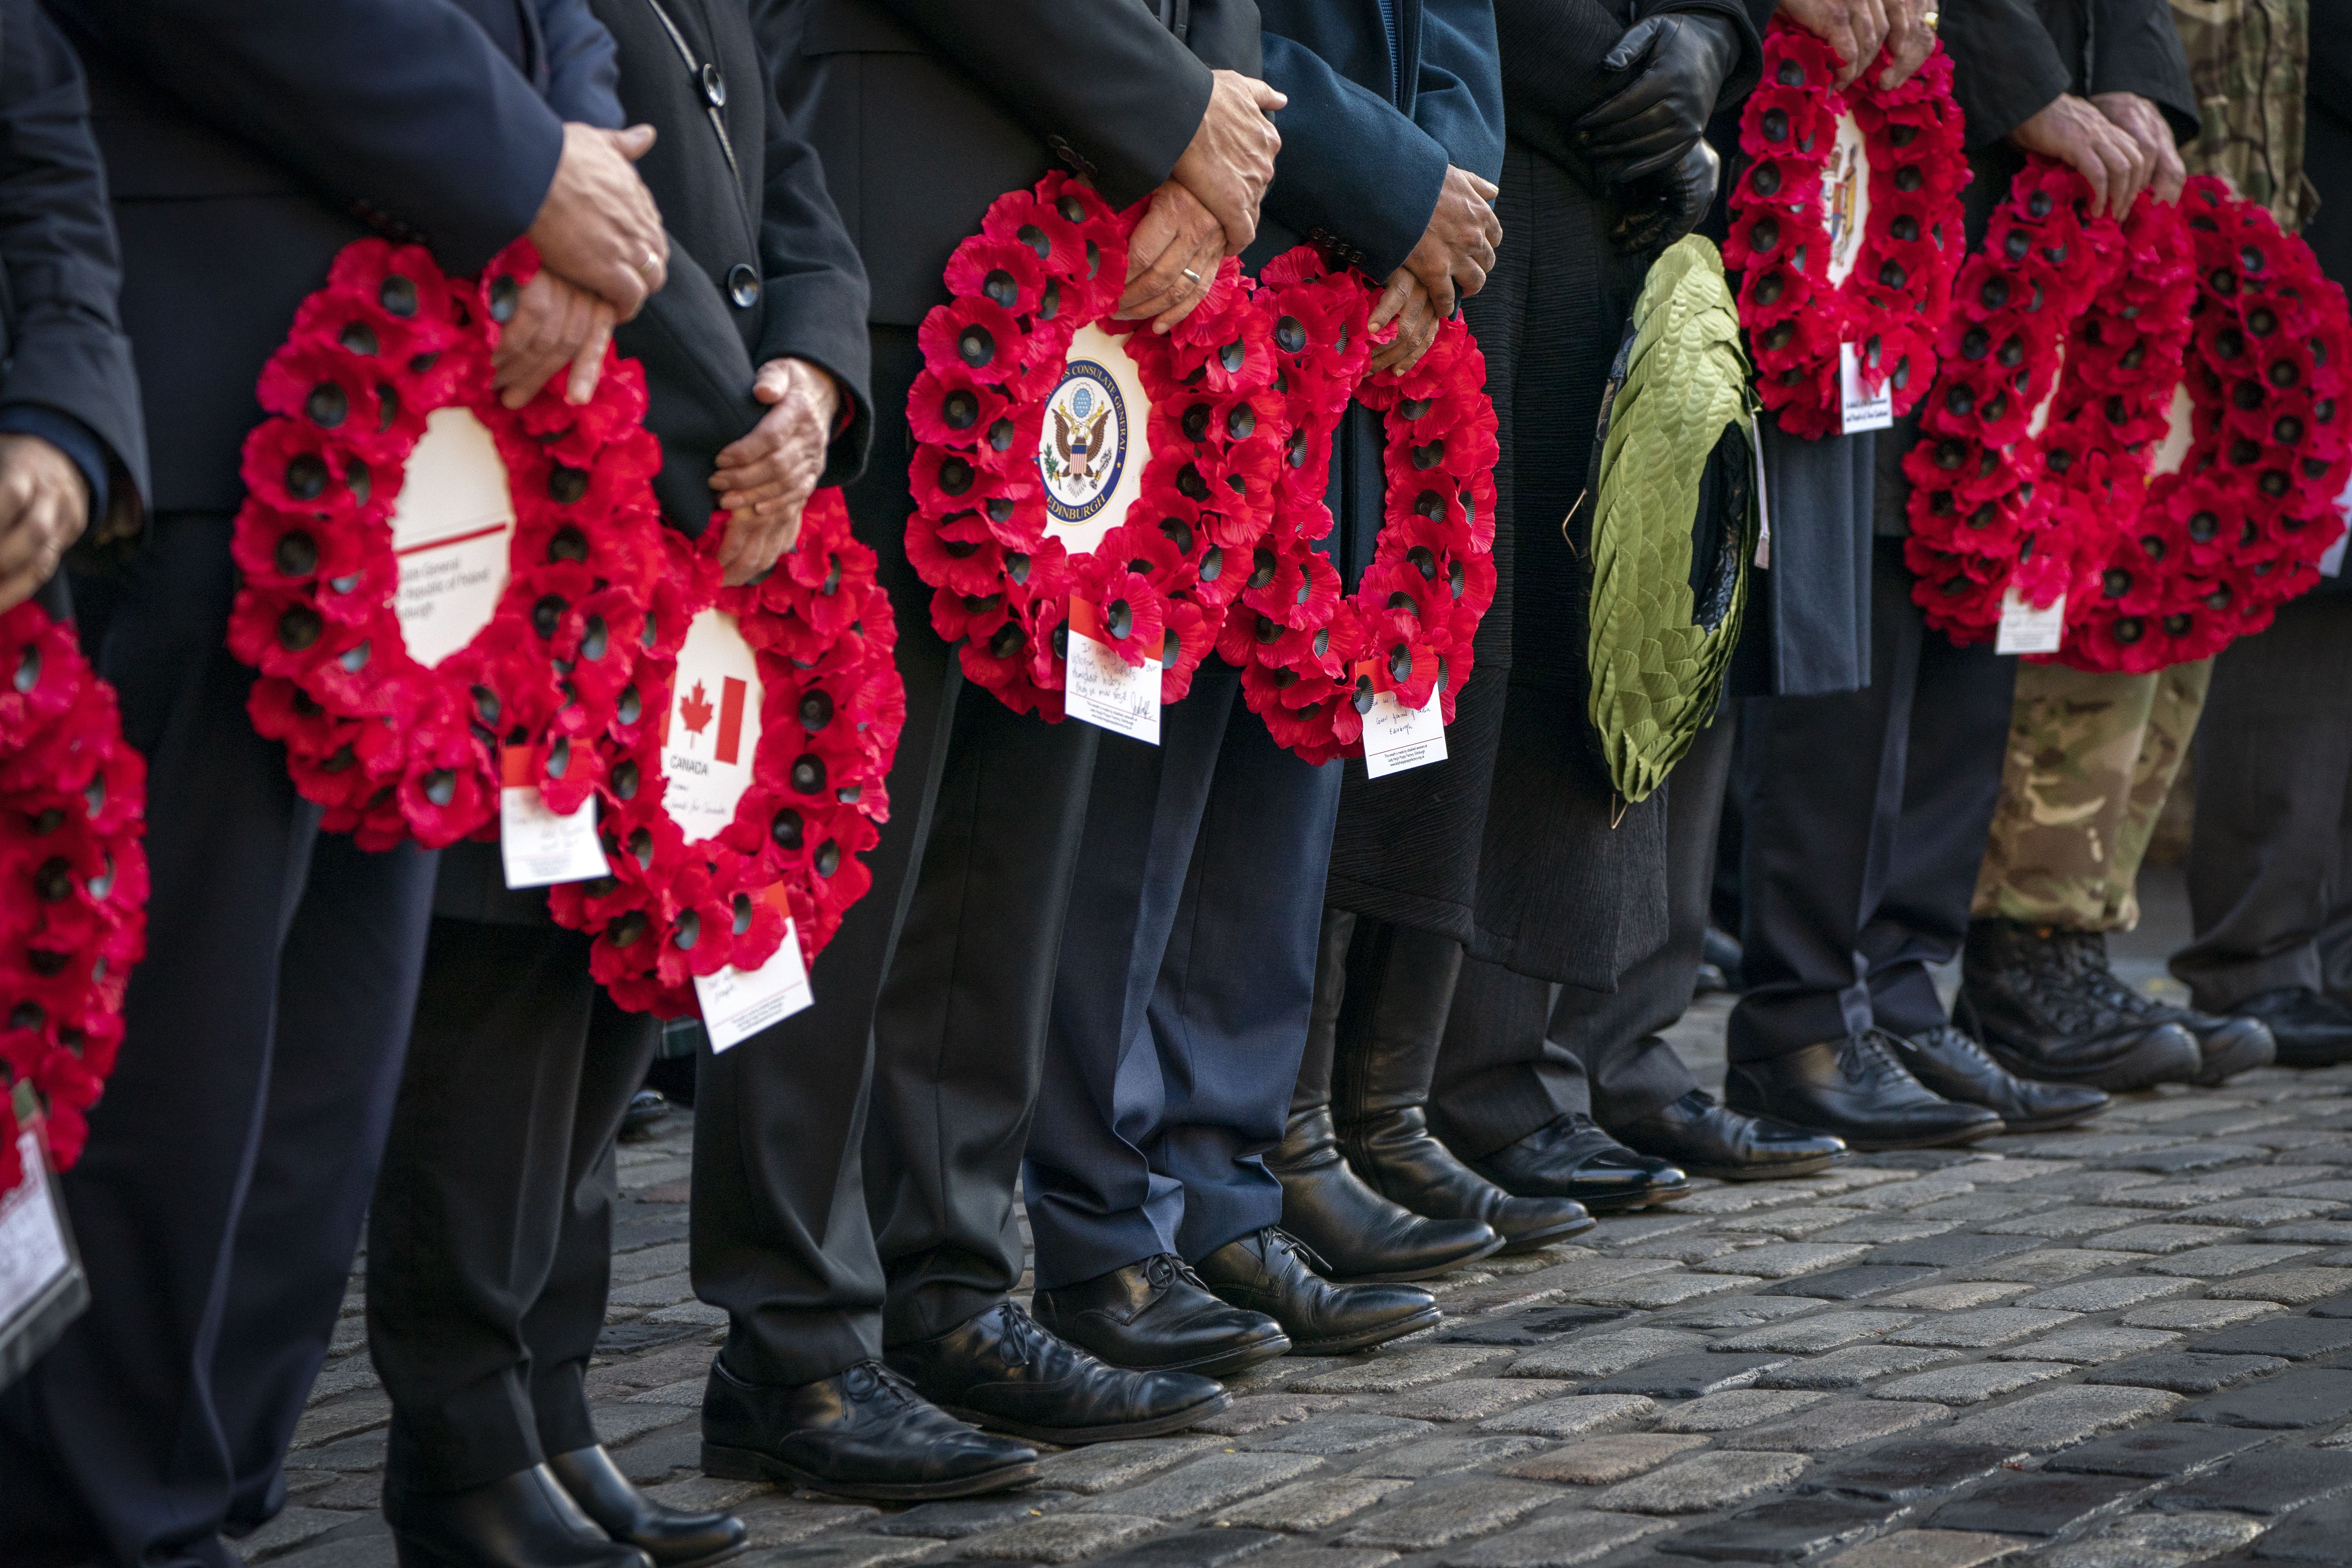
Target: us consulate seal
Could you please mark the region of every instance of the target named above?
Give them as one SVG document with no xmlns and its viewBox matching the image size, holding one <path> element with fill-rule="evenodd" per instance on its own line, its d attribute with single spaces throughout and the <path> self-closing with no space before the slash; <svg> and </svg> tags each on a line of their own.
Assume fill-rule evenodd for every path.
<svg viewBox="0 0 2352 1568">
<path fill-rule="evenodd" d="M 1129 419 L 1124 398 L 1109 369 L 1092 359 L 1072 358 L 1047 405 L 1049 439 L 1041 445 L 1037 463 L 1045 486 L 1047 510 L 1055 521 L 1067 526 L 1091 521 L 1116 493 L 1128 454 Z"/>
</svg>

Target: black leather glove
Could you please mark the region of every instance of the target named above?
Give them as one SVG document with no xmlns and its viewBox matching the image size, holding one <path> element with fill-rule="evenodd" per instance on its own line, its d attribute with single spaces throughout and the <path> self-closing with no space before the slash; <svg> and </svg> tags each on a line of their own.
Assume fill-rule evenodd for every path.
<svg viewBox="0 0 2352 1568">
<path fill-rule="evenodd" d="M 1635 180 L 1675 163 L 1703 134 L 1724 79 L 1738 62 L 1741 39 L 1730 21 L 1720 16 L 1680 12 L 1648 16 L 1631 26 L 1602 62 L 1605 70 L 1630 74 L 1630 82 L 1576 122 L 1578 145 L 1601 178 L 1617 184 Z"/>
<path fill-rule="evenodd" d="M 1703 220 L 1713 203 L 1719 180 L 1720 162 L 1712 145 L 1700 139 L 1675 164 L 1615 188 L 1618 218 L 1610 234 L 1613 243 L 1623 251 L 1662 250 L 1687 234 Z"/>
</svg>

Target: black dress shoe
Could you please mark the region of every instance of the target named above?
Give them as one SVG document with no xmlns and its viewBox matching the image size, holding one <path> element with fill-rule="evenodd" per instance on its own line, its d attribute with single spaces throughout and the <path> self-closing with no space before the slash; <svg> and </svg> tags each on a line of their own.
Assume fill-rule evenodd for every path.
<svg viewBox="0 0 2352 1568">
<path fill-rule="evenodd" d="M 1742 972 L 1743 952 L 1738 940 L 1711 926 L 1705 931 L 1702 952 L 1702 976 L 1707 968 L 1716 971 L 1718 982 L 1712 989 L 1738 992 L 1744 989 Z M 1703 980 L 1697 989 L 1702 994 L 1710 988 Z"/>
<path fill-rule="evenodd" d="M 2196 1079 L 2206 1069 L 2196 1038 L 2175 1024 L 2148 1021 L 2116 1005 L 2118 984 L 2105 966 L 2103 937 L 2000 919 L 1971 921 L 1965 948 L 1963 981 L 1953 1020 L 1981 1043 L 1988 1055 L 2018 1077 L 2046 1082 L 2079 1083 L 2117 1093 Z"/>
<path fill-rule="evenodd" d="M 1671 1162 L 1692 1175 L 1722 1180 L 1766 1180 L 1811 1175 L 1846 1161 L 1848 1150 L 1843 1139 L 1764 1116 L 1751 1115 L 1728 1108 L 1703 1090 L 1694 1089 L 1645 1116 L 1620 1125 L 1614 1132 L 1629 1148 Z"/>
<path fill-rule="evenodd" d="M 1776 1058 L 1733 1065 L 1727 1070 L 1726 1099 L 1734 1108 L 1832 1132 L 1855 1148 L 1868 1151 L 1930 1148 L 1969 1142 L 2001 1131 L 2001 1117 L 1986 1108 L 1945 1100 L 1924 1088 L 1895 1058 L 1883 1032 L 1873 1030 L 1834 1041 L 1816 1043 Z"/>
<path fill-rule="evenodd" d="M 1112 1365 L 1144 1371 L 1192 1373 L 1211 1377 L 1228 1376 L 1287 1352 L 1292 1346 L 1281 1325 L 1262 1312 L 1239 1309 L 1218 1298 L 1181 1259 L 1163 1253 L 1077 1284 L 1034 1293 L 1032 1308 L 1041 1326 Z"/>
<path fill-rule="evenodd" d="M 2014 1076 L 1992 1060 L 1970 1037 L 1948 1024 L 1915 1037 L 1885 1037 L 1899 1061 L 1926 1088 L 1948 1100 L 1985 1107 L 2000 1114 L 2009 1132 L 2049 1131 L 2074 1125 L 2101 1114 L 2111 1103 L 2105 1092 L 2085 1085 L 2043 1083 Z"/>
<path fill-rule="evenodd" d="M 2272 990 L 2243 1000 L 2228 1010 L 2231 1018 L 2259 1021 L 2275 1041 L 2275 1060 L 2281 1065 L 2302 1068 L 2329 1066 L 2352 1058 L 2352 1011 L 2331 998 L 2302 986 Z"/>
<path fill-rule="evenodd" d="M 543 1464 L 464 1491 L 439 1494 L 386 1493 L 383 1505 L 402 1568 L 653 1568 L 651 1558 L 635 1546 L 609 1539 Z"/>
<path fill-rule="evenodd" d="M 1432 1217 L 1375 1191 L 1350 1165 L 1339 1149 L 1328 1106 L 1291 1114 L 1283 1141 L 1264 1161 L 1284 1186 L 1283 1225 L 1328 1260 L 1336 1278 L 1396 1281 L 1428 1278 L 1496 1252 L 1507 1239 L 1481 1217 Z"/>
<path fill-rule="evenodd" d="M 1036 1453 L 1020 1443 L 980 1432 L 922 1400 L 900 1376 L 877 1361 L 864 1361 L 832 1377 L 794 1386 L 745 1384 L 716 1359 L 710 1370 L 703 1408 L 702 1468 L 713 1478 L 739 1480 L 782 1480 L 837 1495 L 886 1501 L 932 1500 L 997 1491 L 1026 1484 L 1037 1476 Z"/>
<path fill-rule="evenodd" d="M 705 1568 L 739 1554 L 746 1548 L 750 1533 L 740 1519 L 724 1511 L 688 1512 L 656 1504 L 628 1480 L 601 1445 L 549 1457 L 546 1466 L 574 1501 L 612 1539 L 640 1549 L 660 1568 Z"/>
<path fill-rule="evenodd" d="M 670 1110 L 669 1101 L 658 1089 L 648 1085 L 639 1089 L 632 1098 L 625 1112 L 619 1134 L 623 1139 L 633 1139 L 643 1135 L 667 1117 Z"/>
<path fill-rule="evenodd" d="M 1472 1163 L 1473 1170 L 1512 1194 L 1571 1198 L 1593 1213 L 1612 1213 L 1647 1207 L 1689 1194 L 1688 1174 L 1674 1164 L 1625 1147 L 1582 1112 L 1569 1112 L 1554 1119 L 1522 1139 Z"/>
<path fill-rule="evenodd" d="M 927 1398 L 958 1417 L 985 1427 L 1066 1447 L 1171 1434 L 1225 1407 L 1231 1399 L 1220 1384 L 1205 1376 L 1181 1372 L 1137 1372 L 1116 1368 L 1045 1331 L 1018 1305 L 1005 1301 L 946 1334 L 888 1350 L 887 1362 Z"/>
<path fill-rule="evenodd" d="M 1197 1265 L 1201 1278 L 1224 1300 L 1276 1319 L 1291 1340 L 1295 1353 L 1329 1355 L 1362 1351 L 1437 1324 L 1442 1315 L 1430 1293 L 1411 1286 L 1379 1284 L 1333 1284 L 1318 1270 L 1318 1258 L 1278 1227 L 1267 1226 L 1211 1252 Z"/>
</svg>

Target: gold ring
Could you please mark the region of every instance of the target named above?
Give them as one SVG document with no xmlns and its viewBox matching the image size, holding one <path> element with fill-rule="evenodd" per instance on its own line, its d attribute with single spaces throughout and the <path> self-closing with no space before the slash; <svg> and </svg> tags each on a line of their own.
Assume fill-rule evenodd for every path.
<svg viewBox="0 0 2352 1568">
<path fill-rule="evenodd" d="M 1931 9 L 1923 14 L 1923 20 L 1926 26 L 1931 30 L 1937 29 L 1939 23 L 1939 12 Z"/>
<path fill-rule="evenodd" d="M 637 269 L 650 279 L 659 265 L 659 259 L 656 253 L 648 248 L 644 258 L 637 265 Z"/>
<path fill-rule="evenodd" d="M 1197 288 L 1202 284 L 1202 278 L 1193 269 L 1187 268 L 1181 272 L 1192 285 Z"/>
</svg>

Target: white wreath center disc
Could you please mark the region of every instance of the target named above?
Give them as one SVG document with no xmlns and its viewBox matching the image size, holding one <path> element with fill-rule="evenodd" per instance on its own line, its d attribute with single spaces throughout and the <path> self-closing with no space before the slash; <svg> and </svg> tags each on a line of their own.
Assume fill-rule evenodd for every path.
<svg viewBox="0 0 2352 1568">
<path fill-rule="evenodd" d="M 1822 172 L 1822 221 L 1828 242 L 1826 279 L 1832 289 L 1842 286 L 1857 260 L 1869 214 L 1869 165 L 1864 138 L 1853 116 L 1847 112 L 1837 117 L 1834 142 Z"/>
<path fill-rule="evenodd" d="M 1150 401 L 1122 341 L 1089 324 L 1075 332 L 1061 380 L 1048 400 L 1038 464 L 1045 492 L 1049 529 L 1073 558 L 1090 554 L 1105 534 L 1122 522 L 1139 493 L 1150 454 L 1148 433 Z"/>
<path fill-rule="evenodd" d="M 667 783 L 662 806 L 692 844 L 714 837 L 732 822 L 740 798 L 753 781 L 753 761 L 761 736 L 761 713 L 763 692 L 753 651 L 740 634 L 733 616 L 708 608 L 693 617 L 681 647 L 662 739 L 662 759 Z"/>
<path fill-rule="evenodd" d="M 490 433 L 469 410 L 445 406 L 427 415 L 426 429 L 410 454 L 391 522 L 398 574 L 395 612 L 409 655 L 429 668 L 467 645 L 492 619 L 509 575 L 509 548 L 515 516 L 507 471 Z"/>
</svg>

